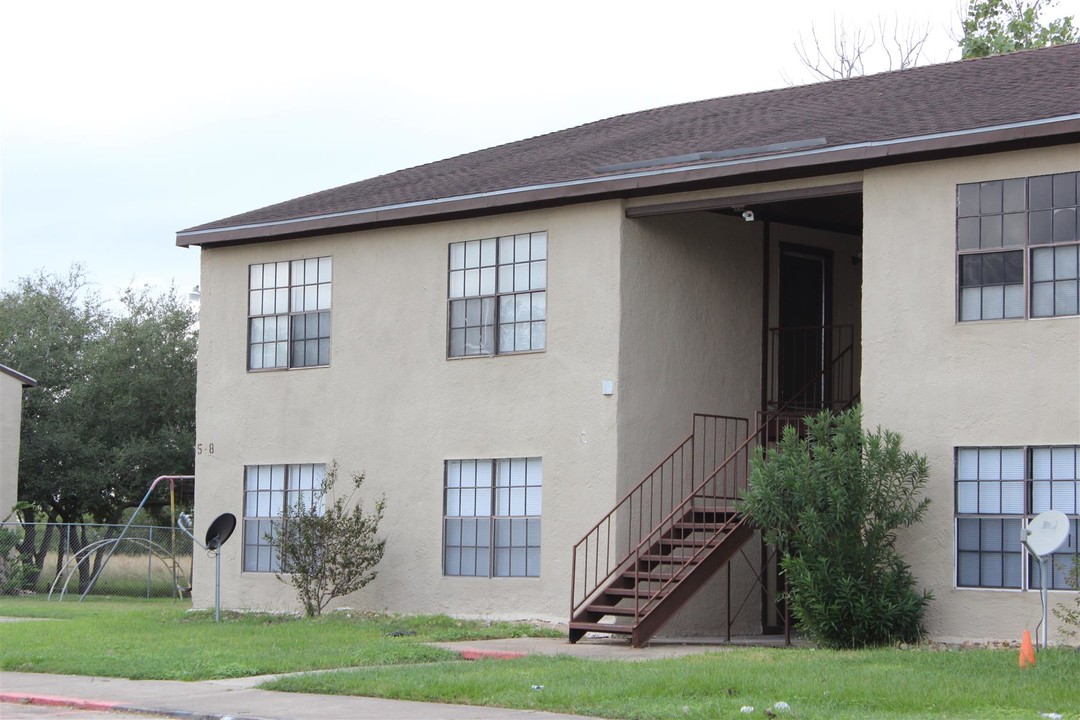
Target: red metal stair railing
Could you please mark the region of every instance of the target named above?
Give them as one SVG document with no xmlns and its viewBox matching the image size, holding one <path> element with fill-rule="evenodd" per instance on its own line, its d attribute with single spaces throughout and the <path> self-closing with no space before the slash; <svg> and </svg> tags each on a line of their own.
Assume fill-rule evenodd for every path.
<svg viewBox="0 0 1080 720">
<path fill-rule="evenodd" d="M 575 616 L 586 602 L 602 587 L 618 576 L 635 547 L 675 508 L 700 486 L 747 435 L 748 419 L 695 413 L 693 431 L 684 441 L 634 487 L 574 545 L 572 559 L 571 617 Z"/>
<path fill-rule="evenodd" d="M 848 408 L 858 396 L 852 381 L 844 379 L 854 368 L 854 346 L 848 334 L 846 346 L 831 355 L 825 367 L 797 391 L 765 413 L 759 413 L 754 431 L 749 433 L 746 419 L 695 414 L 695 431 L 585 535 L 573 548 L 570 637 L 572 643 L 590 631 L 630 634 L 634 646 L 643 645 L 706 580 L 739 553 L 755 531 L 747 519 L 736 512 L 735 503 L 748 482 L 751 448 L 779 436 L 783 426 L 801 422 L 810 401 L 836 409 Z M 828 381 L 833 389 L 827 404 L 818 390 Z M 614 623 L 599 622 L 606 616 L 617 618 Z"/>
</svg>

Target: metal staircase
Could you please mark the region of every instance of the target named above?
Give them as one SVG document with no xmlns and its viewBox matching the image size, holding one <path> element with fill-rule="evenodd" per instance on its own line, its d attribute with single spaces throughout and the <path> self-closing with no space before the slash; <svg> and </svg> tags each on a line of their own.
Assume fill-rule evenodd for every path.
<svg viewBox="0 0 1080 720">
<path fill-rule="evenodd" d="M 736 511 L 735 502 L 747 485 L 751 457 L 757 446 L 775 440 L 787 424 L 801 426 L 805 414 L 827 407 L 838 410 L 851 405 L 857 397 L 853 382 L 854 348 L 848 325 L 844 344 L 827 353 L 824 368 L 808 379 L 798 391 L 774 400 L 771 386 L 766 409 L 756 415 L 753 430 L 745 418 L 695 414 L 692 434 L 616 504 L 573 548 L 569 639 L 572 644 L 591 631 L 627 635 L 635 647 L 643 646 L 715 573 L 731 561 L 756 534 L 749 520 Z M 834 335 L 832 327 L 817 330 Z"/>
</svg>

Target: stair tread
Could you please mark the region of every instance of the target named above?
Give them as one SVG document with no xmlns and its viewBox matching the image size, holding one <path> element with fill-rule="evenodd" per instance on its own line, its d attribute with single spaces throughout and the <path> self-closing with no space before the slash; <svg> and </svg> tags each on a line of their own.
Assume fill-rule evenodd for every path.
<svg viewBox="0 0 1080 720">
<path fill-rule="evenodd" d="M 623 576 L 632 579 L 636 577 L 639 580 L 658 582 L 665 582 L 672 579 L 681 580 L 688 576 L 692 572 L 692 568 L 682 568 L 677 572 L 671 573 L 639 572 L 635 574 L 632 570 L 623 574 Z"/>
<path fill-rule="evenodd" d="M 622 634 L 632 634 L 633 628 L 629 625 L 617 625 L 605 623 L 597 623 L 572 621 L 568 624 L 571 629 Z"/>
<path fill-rule="evenodd" d="M 639 560 L 669 564 L 698 564 L 703 558 L 700 556 L 677 556 L 670 554 L 651 554 L 644 554 L 639 556 Z"/>
<path fill-rule="evenodd" d="M 708 545 L 713 544 L 714 540 L 705 538 L 695 538 L 690 537 L 686 538 L 664 538 L 657 543 L 662 546 L 683 547 L 691 548 L 692 547 L 702 547 Z"/>
<path fill-rule="evenodd" d="M 636 592 L 643 601 L 664 593 L 653 591 L 643 590 L 637 591 L 632 587 L 627 588 L 608 588 L 601 594 L 616 595 L 626 597 L 634 597 Z"/>
<path fill-rule="evenodd" d="M 602 613 L 606 615 L 633 615 L 635 611 L 634 607 L 630 606 L 623 607 L 617 605 L 593 604 L 586 607 L 587 612 Z"/>
</svg>

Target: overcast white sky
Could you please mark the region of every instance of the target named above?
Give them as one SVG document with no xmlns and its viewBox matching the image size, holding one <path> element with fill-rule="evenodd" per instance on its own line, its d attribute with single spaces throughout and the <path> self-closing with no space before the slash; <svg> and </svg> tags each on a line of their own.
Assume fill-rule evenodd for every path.
<svg viewBox="0 0 1080 720">
<path fill-rule="evenodd" d="M 198 250 L 175 248 L 176 230 L 390 171 L 639 109 L 785 86 L 786 79 L 806 81 L 792 44 L 813 25 L 828 35 L 835 19 L 859 26 L 881 16 L 930 25 L 926 55 L 937 61 L 960 58 L 946 28 L 958 28 L 959 0 L 868 0 L 660 2 L 563 0 L 537 2 L 304 2 L 196 0 L 185 2 L 0 2 L 0 288 L 38 269 L 60 273 L 80 261 L 106 297 L 133 283 L 176 287 L 185 292 L 198 283 Z M 1080 0 L 1062 0 L 1050 15 L 1080 14 Z"/>
</svg>

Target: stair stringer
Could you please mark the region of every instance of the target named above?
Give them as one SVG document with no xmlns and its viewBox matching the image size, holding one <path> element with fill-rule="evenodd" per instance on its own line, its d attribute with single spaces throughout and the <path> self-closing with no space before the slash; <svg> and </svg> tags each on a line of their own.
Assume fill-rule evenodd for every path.
<svg viewBox="0 0 1080 720">
<path fill-rule="evenodd" d="M 746 544 L 753 536 L 755 531 L 744 517 L 739 516 L 738 523 L 723 536 L 722 540 L 706 552 L 699 562 L 677 580 L 671 581 L 661 589 L 662 596 L 639 620 L 633 627 L 631 635 L 633 647 L 641 647 L 650 640 L 682 606 L 691 599 L 702 586 L 730 561 Z"/>
</svg>

